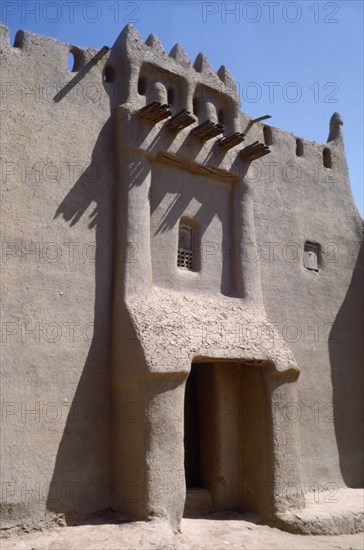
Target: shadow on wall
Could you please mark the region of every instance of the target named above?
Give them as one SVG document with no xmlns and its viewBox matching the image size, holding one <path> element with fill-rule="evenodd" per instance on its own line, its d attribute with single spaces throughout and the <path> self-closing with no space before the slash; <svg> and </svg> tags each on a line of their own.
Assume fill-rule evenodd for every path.
<svg viewBox="0 0 364 550">
<path fill-rule="evenodd" d="M 114 137 L 113 118 L 109 118 L 99 135 L 93 151 L 91 164 L 78 180 L 59 206 L 54 217 L 60 216 L 72 226 L 78 222 L 93 202 L 97 206 L 90 216 L 89 228 L 96 230 L 94 331 L 88 354 L 67 419 L 65 429 L 59 446 L 52 480 L 47 499 L 47 509 L 52 512 L 70 514 L 76 512 L 83 514 L 107 508 L 111 503 L 111 385 L 110 374 L 112 277 L 114 181 L 114 156 L 113 151 Z M 95 178 L 95 166 L 98 170 Z"/>
<path fill-rule="evenodd" d="M 359 487 L 363 485 L 363 456 L 364 440 L 363 417 L 364 371 L 363 367 L 364 347 L 363 327 L 364 323 L 364 248 L 362 244 L 353 274 L 352 279 L 343 303 L 332 327 L 329 339 L 329 348 L 333 389 L 333 398 L 334 422 L 338 447 L 341 472 L 346 485 L 350 487 Z"/>
</svg>

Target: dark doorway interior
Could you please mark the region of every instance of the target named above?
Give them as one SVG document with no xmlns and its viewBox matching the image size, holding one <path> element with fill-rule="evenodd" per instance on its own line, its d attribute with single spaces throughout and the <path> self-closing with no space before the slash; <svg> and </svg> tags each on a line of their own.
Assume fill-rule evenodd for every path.
<svg viewBox="0 0 364 550">
<path fill-rule="evenodd" d="M 186 510 L 197 512 L 204 510 L 244 510 L 252 512 L 258 512 L 269 504 L 270 497 L 265 488 L 273 481 L 271 456 L 272 442 L 270 400 L 265 381 L 265 362 L 252 360 L 239 362 L 216 361 L 212 362 L 194 362 L 186 382 L 185 391 L 184 430 L 186 494 Z"/>
<path fill-rule="evenodd" d="M 202 487 L 200 472 L 200 451 L 199 447 L 200 437 L 199 438 L 200 423 L 198 407 L 196 365 L 193 363 L 190 374 L 186 382 L 185 397 L 184 424 L 185 465 L 185 472 L 187 489 Z"/>
</svg>

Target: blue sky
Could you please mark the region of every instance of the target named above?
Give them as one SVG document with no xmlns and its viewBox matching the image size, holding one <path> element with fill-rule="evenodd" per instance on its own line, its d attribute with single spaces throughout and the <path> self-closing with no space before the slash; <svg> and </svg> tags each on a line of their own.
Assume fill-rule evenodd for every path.
<svg viewBox="0 0 364 550">
<path fill-rule="evenodd" d="M 215 71 L 224 63 L 239 83 L 242 109 L 250 115 L 259 116 L 268 113 L 272 115 L 271 124 L 307 139 L 322 143 L 326 141 L 330 116 L 335 110 L 341 113 L 344 123 L 344 134 L 353 194 L 360 211 L 363 215 L 363 6 L 362 0 L 310 1 L 248 0 L 229 2 L 175 1 L 152 1 L 123 2 L 116 0 L 92 1 L 86 0 L 21 1 L 3 0 L 1 7 L 1 20 L 10 28 L 12 41 L 19 28 L 45 34 L 76 45 L 92 47 L 111 46 L 126 23 L 131 22 L 145 40 L 151 32 L 156 34 L 168 52 L 177 41 L 182 45 L 193 61 L 200 51 L 204 52 Z"/>
</svg>

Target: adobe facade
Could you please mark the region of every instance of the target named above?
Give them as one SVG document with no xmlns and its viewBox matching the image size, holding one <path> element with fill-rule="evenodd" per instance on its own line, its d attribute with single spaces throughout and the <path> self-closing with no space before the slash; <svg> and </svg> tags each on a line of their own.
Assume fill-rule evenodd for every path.
<svg viewBox="0 0 364 550">
<path fill-rule="evenodd" d="M 191 513 L 231 509 L 255 511 L 271 522 L 305 508 L 308 497 L 325 492 L 329 499 L 362 485 L 363 421 L 363 301 L 362 222 L 351 193 L 339 114 L 331 118 L 327 144 L 316 144 L 252 118 L 240 110 L 238 87 L 224 65 L 215 73 L 202 53 L 193 64 L 178 44 L 167 54 L 154 34 L 145 43 L 131 25 L 126 26 L 111 49 L 81 48 L 20 30 L 12 47 L 5 27 L 1 26 L 2 132 L 2 348 L 2 508 L 5 527 L 58 516 L 77 517 L 109 510 L 137 519 L 165 518 L 178 530 L 184 510 Z M 74 56 L 73 72 L 66 69 L 69 52 Z"/>
</svg>

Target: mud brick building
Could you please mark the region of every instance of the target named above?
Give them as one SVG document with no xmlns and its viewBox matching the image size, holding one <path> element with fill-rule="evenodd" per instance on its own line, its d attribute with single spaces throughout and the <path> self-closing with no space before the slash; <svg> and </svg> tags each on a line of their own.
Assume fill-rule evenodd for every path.
<svg viewBox="0 0 364 550">
<path fill-rule="evenodd" d="M 135 519 L 166 518 L 177 529 L 184 510 L 198 512 L 233 509 L 253 511 L 272 521 L 288 522 L 289 514 L 304 510 L 308 495 L 325 487 L 330 495 L 362 484 L 363 421 L 362 406 L 363 385 L 362 222 L 351 193 L 339 114 L 332 115 L 327 143 L 318 144 L 269 125 L 267 117 L 254 120 L 241 110 L 238 87 L 224 65 L 216 73 L 202 53 L 193 64 L 178 43 L 168 55 L 154 34 L 145 43 L 132 26 L 126 26 L 112 47 L 94 51 L 19 30 L 11 47 L 6 27 L 1 26 L 2 128 L 2 400 L 2 494 L 4 527 L 61 515 L 86 515 L 110 508 Z M 75 59 L 72 72 L 66 68 L 70 52 Z"/>
</svg>

